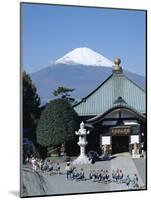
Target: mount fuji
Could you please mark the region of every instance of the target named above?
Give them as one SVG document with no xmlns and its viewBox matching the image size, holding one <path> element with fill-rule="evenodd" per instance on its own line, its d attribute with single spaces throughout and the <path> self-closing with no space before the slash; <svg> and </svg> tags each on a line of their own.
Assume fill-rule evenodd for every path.
<svg viewBox="0 0 151 200">
<path fill-rule="evenodd" d="M 87 95 L 98 86 L 109 76 L 112 74 L 112 67 L 114 64 L 112 61 L 98 53 L 86 47 L 81 48 L 77 48 L 73 50 L 57 60 L 46 67 L 34 73 L 30 74 L 31 78 L 37 89 L 37 91 L 41 99 L 41 104 L 43 105 L 50 100 L 54 98 L 52 92 L 58 88 L 59 86 L 63 86 L 69 88 L 73 88 L 76 90 L 70 95 L 77 100 L 79 100 Z M 145 77 L 124 70 L 123 73 L 141 87 L 145 89 Z"/>
<path fill-rule="evenodd" d="M 115 64 L 114 63 L 102 55 L 94 51 L 93 50 L 86 47 L 80 47 L 82 48 L 77 48 L 68 53 L 64 56 L 56 61 L 55 63 L 58 64 L 66 64 L 70 65 L 77 64 L 88 66 L 102 66 L 111 67 Z"/>
</svg>

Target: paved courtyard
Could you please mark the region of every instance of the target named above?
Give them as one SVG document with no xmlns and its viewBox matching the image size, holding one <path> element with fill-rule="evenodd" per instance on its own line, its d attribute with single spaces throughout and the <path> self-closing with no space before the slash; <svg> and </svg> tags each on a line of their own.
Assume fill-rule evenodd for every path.
<svg viewBox="0 0 151 200">
<path fill-rule="evenodd" d="M 32 180 L 32 176 L 31 173 L 27 176 L 27 173 L 23 173 L 23 179 L 24 185 L 28 184 L 26 193 L 27 196 L 44 194 L 49 195 L 61 194 L 74 193 L 85 193 L 94 192 L 122 190 L 127 190 L 132 188 L 130 187 L 129 189 L 125 183 L 119 183 L 119 184 L 114 182 L 108 183 L 107 184 L 102 182 L 92 182 L 92 181 L 88 179 L 84 181 L 67 180 L 66 178 L 65 171 L 65 164 L 67 163 L 61 163 L 61 170 L 62 174 L 60 175 L 51 175 L 40 173 L 38 177 L 42 177 L 42 181 L 39 182 L 40 186 L 40 189 L 43 188 L 43 193 L 38 190 L 38 186 L 34 187 L 34 184 L 38 184 L 39 183 L 35 183 L 36 179 Z M 145 166 L 145 158 L 133 159 L 129 156 L 119 156 L 109 161 L 100 161 L 93 164 L 82 165 L 76 166 L 77 170 L 79 171 L 81 167 L 83 168 L 85 173 L 85 177 L 88 178 L 89 176 L 89 171 L 92 170 L 102 169 L 106 169 L 110 172 L 108 173 L 111 174 L 111 171 L 118 168 L 122 170 L 125 176 L 129 174 L 131 178 L 132 177 L 133 177 L 135 173 L 138 175 L 139 183 L 140 187 L 144 189 L 145 187 L 146 172 L 145 171 L 146 167 Z M 26 179 L 29 175 L 29 179 L 28 180 Z M 31 183 L 26 183 L 29 181 Z"/>
</svg>

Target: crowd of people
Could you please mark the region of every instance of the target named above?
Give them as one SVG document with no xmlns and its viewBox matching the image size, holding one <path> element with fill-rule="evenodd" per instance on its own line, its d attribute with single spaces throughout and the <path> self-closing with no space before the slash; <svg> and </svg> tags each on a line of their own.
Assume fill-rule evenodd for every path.
<svg viewBox="0 0 151 200">
<path fill-rule="evenodd" d="M 66 176 L 66 180 L 84 181 L 89 180 L 92 182 L 95 182 L 107 184 L 113 182 L 111 183 L 122 184 L 126 184 L 128 189 L 140 189 L 138 175 L 136 174 L 132 175 L 134 176 L 126 175 L 124 174 L 122 170 L 123 169 L 114 169 L 110 172 L 106 169 L 94 170 L 90 170 L 88 174 L 86 175 L 83 168 L 82 167 L 79 171 L 75 166 L 73 166 L 71 162 L 67 162 L 65 168 L 63 169 L 61 169 L 59 162 L 52 161 L 48 159 L 42 160 L 43 159 L 39 159 L 33 156 L 30 156 L 32 157 L 26 159 L 26 164 L 32 168 L 32 170 L 36 171 L 37 172 L 47 173 L 48 175 L 57 174 L 65 174 Z"/>
<path fill-rule="evenodd" d="M 123 169 L 113 169 L 111 173 L 106 169 L 94 170 L 90 170 L 88 175 L 86 178 L 84 170 L 82 167 L 78 173 L 78 170 L 69 162 L 68 161 L 65 168 L 66 174 L 66 179 L 69 180 L 77 180 L 75 181 L 85 180 L 83 181 L 89 180 L 93 182 L 99 182 L 97 183 L 103 182 L 101 183 L 107 184 L 113 182 L 117 184 L 126 184 L 129 190 L 130 189 L 140 189 L 138 175 L 136 174 L 134 174 L 131 178 L 130 175 L 125 175 L 122 170 Z"/>
<path fill-rule="evenodd" d="M 60 174 L 60 167 L 61 169 L 59 162 L 55 162 L 48 159 L 43 160 L 35 157 L 34 156 L 30 156 L 32 157 L 26 159 L 26 164 L 31 167 L 34 171 L 48 173 L 49 175 L 54 174 Z"/>
</svg>

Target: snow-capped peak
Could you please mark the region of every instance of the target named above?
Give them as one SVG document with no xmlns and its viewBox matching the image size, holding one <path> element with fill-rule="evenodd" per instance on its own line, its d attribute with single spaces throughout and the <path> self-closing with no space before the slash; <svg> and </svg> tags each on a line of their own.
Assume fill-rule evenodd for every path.
<svg viewBox="0 0 151 200">
<path fill-rule="evenodd" d="M 81 48 L 77 48 L 68 53 L 64 56 L 59 59 L 54 63 L 59 64 L 59 63 L 66 64 L 78 64 L 92 66 L 102 66 L 111 67 L 115 64 L 114 63 L 102 55 L 96 52 L 89 48 L 85 47 L 79 47 Z"/>
</svg>

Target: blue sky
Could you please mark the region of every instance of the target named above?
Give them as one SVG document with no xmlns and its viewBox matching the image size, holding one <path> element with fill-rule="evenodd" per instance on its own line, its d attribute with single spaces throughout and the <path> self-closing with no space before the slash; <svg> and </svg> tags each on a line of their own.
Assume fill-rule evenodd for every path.
<svg viewBox="0 0 151 200">
<path fill-rule="evenodd" d="M 145 11 L 136 11 L 112 9 L 89 8 L 81 7 L 59 6 L 32 4 L 23 4 L 22 6 L 22 33 L 23 63 L 23 68 L 30 73 L 38 70 L 47 66 L 50 61 L 54 61 L 56 60 L 75 48 L 80 47 L 88 47 L 100 53 L 112 61 L 116 57 L 120 57 L 122 61 L 121 65 L 128 70 L 145 76 L 145 53 L 146 49 L 145 42 Z"/>
</svg>

